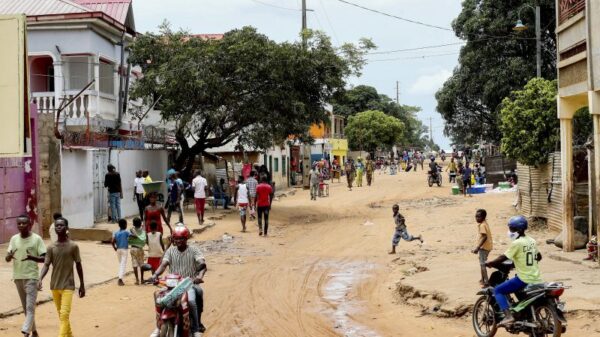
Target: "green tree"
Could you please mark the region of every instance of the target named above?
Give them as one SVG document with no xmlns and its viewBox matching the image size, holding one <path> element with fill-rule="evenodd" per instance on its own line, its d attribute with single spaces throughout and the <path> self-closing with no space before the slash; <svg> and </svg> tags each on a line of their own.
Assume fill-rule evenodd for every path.
<svg viewBox="0 0 600 337">
<path fill-rule="evenodd" d="M 416 114 L 421 111 L 420 107 L 398 104 L 386 95 L 378 93 L 377 89 L 371 86 L 363 85 L 359 85 L 345 91 L 336 93 L 332 102 L 334 112 L 347 118 L 360 112 L 371 110 L 377 110 L 382 111 L 388 115 L 398 118 L 404 125 L 404 135 L 397 145 L 414 146 L 414 147 L 423 148 L 427 145 L 424 136 L 428 132 L 428 128 L 416 117 Z"/>
<path fill-rule="evenodd" d="M 455 143 L 472 143 L 481 140 L 497 143 L 501 137 L 499 127 L 499 114 L 501 101 L 514 90 L 520 89 L 536 74 L 536 47 L 533 10 L 522 9 L 520 18 L 531 27 L 526 31 L 517 33 L 512 30 L 519 16 L 518 12 L 525 4 L 541 6 L 542 48 L 542 77 L 549 79 L 556 78 L 555 0 L 464 0 L 462 4 L 462 11 L 453 22 L 453 28 L 457 37 L 467 42 L 459 54 L 459 65 L 455 68 L 452 76 L 436 94 L 437 110 L 446 121 L 445 134 L 451 137 Z"/>
<path fill-rule="evenodd" d="M 526 165 L 535 166 L 546 163 L 548 159 L 548 154 L 554 151 L 559 138 L 559 121 L 557 117 L 557 107 L 556 103 L 557 87 L 556 79 L 551 81 L 539 78 L 535 78 L 529 81 L 522 90 L 515 91 L 502 102 L 500 129 L 502 133 L 501 149 L 504 154 Z"/>
<path fill-rule="evenodd" d="M 403 123 L 395 117 L 388 115 L 381 111 L 373 110 L 368 110 L 349 117 L 348 123 L 345 129 L 345 133 L 348 139 L 350 148 L 357 150 L 365 150 L 371 153 L 378 148 L 388 149 L 399 142 L 402 138 L 404 129 Z"/>
<path fill-rule="evenodd" d="M 278 43 L 259 33 L 254 28 L 246 27 L 230 31 L 219 41 L 192 37 L 188 32 L 171 30 L 167 24 L 163 24 L 158 34 L 148 33 L 138 37 L 131 48 L 130 63 L 142 65 L 144 76 L 135 83 L 132 89 L 132 98 L 143 98 L 160 97 L 160 109 L 163 119 L 176 124 L 176 138 L 180 146 L 180 151 L 175 165 L 181 170 L 190 170 L 196 157 L 207 149 L 222 146 L 236 139 L 246 148 L 265 149 L 291 135 L 304 135 L 311 124 L 329 120 L 322 106 L 336 91 L 343 90 L 347 76 L 358 74 L 364 62 L 364 54 L 374 46 L 367 40 L 362 40 L 358 46 L 346 44 L 339 49 L 333 47 L 328 37 L 318 32 L 305 31 L 306 44 L 299 42 Z"/>
</svg>

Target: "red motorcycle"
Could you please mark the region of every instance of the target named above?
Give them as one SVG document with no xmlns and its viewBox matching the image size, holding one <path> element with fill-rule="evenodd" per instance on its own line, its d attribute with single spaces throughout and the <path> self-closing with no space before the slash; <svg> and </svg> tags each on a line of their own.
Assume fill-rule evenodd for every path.
<svg viewBox="0 0 600 337">
<path fill-rule="evenodd" d="M 191 279 L 182 277 L 176 274 L 170 274 L 165 277 L 158 280 L 158 285 L 162 287 L 154 293 L 158 337 L 191 337 L 191 326 L 187 291 L 193 284 Z"/>
</svg>

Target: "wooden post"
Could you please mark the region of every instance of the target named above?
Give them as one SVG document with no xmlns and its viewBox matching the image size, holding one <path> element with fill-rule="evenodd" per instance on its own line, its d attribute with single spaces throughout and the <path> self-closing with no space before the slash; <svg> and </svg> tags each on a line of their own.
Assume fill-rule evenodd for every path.
<svg viewBox="0 0 600 337">
<path fill-rule="evenodd" d="M 574 213 L 573 200 L 574 195 L 573 190 L 573 162 L 572 141 L 573 137 L 572 132 L 572 118 L 560 118 L 560 125 L 561 147 L 561 168 L 562 196 L 562 205 L 563 209 L 562 218 L 563 230 L 564 234 L 563 241 L 563 250 L 567 252 L 574 251 L 574 224 L 573 217 Z"/>
</svg>

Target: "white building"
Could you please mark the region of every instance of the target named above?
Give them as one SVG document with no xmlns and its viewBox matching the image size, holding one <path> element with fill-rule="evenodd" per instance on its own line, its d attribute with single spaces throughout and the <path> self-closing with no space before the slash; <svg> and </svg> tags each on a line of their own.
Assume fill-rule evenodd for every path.
<svg viewBox="0 0 600 337">
<path fill-rule="evenodd" d="M 40 178 L 43 192 L 45 185 L 48 193 L 42 193 L 39 205 L 43 225 L 48 226 L 52 212 L 61 211 L 70 221 L 72 227 L 92 227 L 95 221 L 107 220 L 107 192 L 103 185 L 106 166 L 109 162 L 116 166 L 123 180 L 122 214 L 126 216 L 137 214 L 137 204 L 132 200 L 134 172 L 139 169 L 148 169 L 155 180 L 163 180 L 167 167 L 168 148 L 171 144 L 167 125 L 163 125 L 157 111 L 152 111 L 140 122 L 133 113 L 139 111 L 139 104 L 127 103 L 127 88 L 140 72 L 127 64 L 127 47 L 136 36 L 132 0 L 2 0 L 0 4 L 0 14 L 25 14 L 27 18 L 28 45 L 31 97 L 37 102 L 40 118 L 39 124 Z M 91 85 L 60 115 L 59 129 L 63 137 L 62 143 L 53 136 L 54 122 L 59 105 L 73 97 L 93 81 Z"/>
</svg>

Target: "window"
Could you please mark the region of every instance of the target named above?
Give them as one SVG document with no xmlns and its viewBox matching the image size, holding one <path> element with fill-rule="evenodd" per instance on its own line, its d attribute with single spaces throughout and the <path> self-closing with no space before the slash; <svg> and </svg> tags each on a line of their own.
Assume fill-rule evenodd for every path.
<svg viewBox="0 0 600 337">
<path fill-rule="evenodd" d="M 285 176 L 287 171 L 286 168 L 286 156 L 284 156 L 286 155 L 282 156 L 282 176 Z"/>
<path fill-rule="evenodd" d="M 274 172 L 278 172 L 279 170 L 279 160 L 280 159 L 276 158 L 274 160 Z"/>
<path fill-rule="evenodd" d="M 108 62 L 101 59 L 99 67 L 99 74 L 100 78 L 99 83 L 100 92 L 111 95 L 115 95 L 115 71 L 114 64 Z"/>
<path fill-rule="evenodd" d="M 273 173 L 271 172 L 273 172 L 273 160 L 272 156 L 269 156 L 269 172 Z"/>
<path fill-rule="evenodd" d="M 65 67 L 65 74 L 64 74 L 67 79 L 65 86 L 66 86 L 66 90 L 72 90 L 74 91 L 83 89 L 94 77 L 93 65 L 91 61 L 91 57 L 85 56 L 76 56 L 72 57 L 64 57 Z"/>
</svg>

